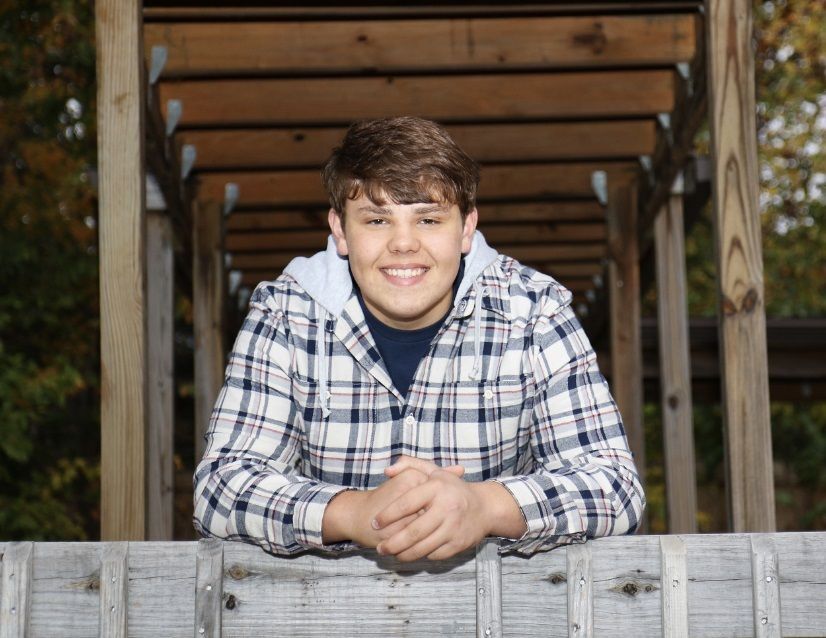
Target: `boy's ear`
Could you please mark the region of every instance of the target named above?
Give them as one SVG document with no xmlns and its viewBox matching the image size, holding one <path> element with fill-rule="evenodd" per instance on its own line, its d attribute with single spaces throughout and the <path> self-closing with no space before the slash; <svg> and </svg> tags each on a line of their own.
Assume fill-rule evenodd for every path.
<svg viewBox="0 0 826 638">
<path fill-rule="evenodd" d="M 478 213 L 476 208 L 474 207 L 465 217 L 463 224 L 462 239 L 462 253 L 465 254 L 469 253 L 471 248 L 473 238 L 478 222 Z"/>
<path fill-rule="evenodd" d="M 342 221 L 342 216 L 334 208 L 330 208 L 328 214 L 328 222 L 336 245 L 337 251 L 340 256 L 347 256 L 348 252 L 347 243 L 344 231 L 344 225 Z"/>
</svg>

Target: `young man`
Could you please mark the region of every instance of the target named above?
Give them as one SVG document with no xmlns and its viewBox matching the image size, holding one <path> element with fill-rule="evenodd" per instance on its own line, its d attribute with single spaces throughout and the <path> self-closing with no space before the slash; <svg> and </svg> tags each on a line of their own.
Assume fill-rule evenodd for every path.
<svg viewBox="0 0 826 638">
<path fill-rule="evenodd" d="M 489 536 L 502 537 L 502 550 L 529 553 L 598 536 L 629 533 L 637 527 L 645 502 L 618 412 L 596 364 L 595 356 L 570 307 L 571 294 L 554 280 L 495 252 L 476 231 L 478 167 L 435 122 L 406 117 L 354 123 L 323 169 L 323 180 L 331 201 L 329 220 L 332 233 L 325 252 L 294 260 L 275 281 L 259 284 L 229 360 L 226 379 L 212 416 L 205 455 L 195 474 L 195 523 L 201 534 L 256 543 L 271 553 L 290 554 L 309 549 L 336 550 L 369 546 L 403 560 L 448 558 Z"/>
</svg>

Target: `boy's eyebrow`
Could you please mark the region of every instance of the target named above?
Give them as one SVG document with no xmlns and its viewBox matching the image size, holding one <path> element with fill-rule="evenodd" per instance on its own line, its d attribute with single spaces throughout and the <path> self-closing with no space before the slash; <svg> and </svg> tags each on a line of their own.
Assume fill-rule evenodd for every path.
<svg viewBox="0 0 826 638">
<path fill-rule="evenodd" d="M 422 215 L 423 214 L 442 213 L 446 212 L 445 204 L 437 203 L 431 204 L 423 204 L 421 207 L 414 210 L 414 214 Z M 367 204 L 358 208 L 356 212 L 360 213 L 371 214 L 385 215 L 387 216 L 392 215 L 392 211 L 387 208 L 375 205 L 371 205 Z"/>
</svg>

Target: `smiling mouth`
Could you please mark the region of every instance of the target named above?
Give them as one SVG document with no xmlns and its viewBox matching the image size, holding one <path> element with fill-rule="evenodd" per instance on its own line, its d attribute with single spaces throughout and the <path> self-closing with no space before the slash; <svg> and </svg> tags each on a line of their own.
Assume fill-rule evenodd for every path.
<svg viewBox="0 0 826 638">
<path fill-rule="evenodd" d="M 426 268 L 395 269 L 397 268 L 385 268 L 381 271 L 392 277 L 407 279 L 418 277 L 426 273 L 430 269 Z"/>
</svg>

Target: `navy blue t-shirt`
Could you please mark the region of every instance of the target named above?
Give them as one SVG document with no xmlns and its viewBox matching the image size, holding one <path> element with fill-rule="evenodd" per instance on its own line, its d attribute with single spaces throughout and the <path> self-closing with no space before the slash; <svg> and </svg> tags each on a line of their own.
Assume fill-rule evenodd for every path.
<svg viewBox="0 0 826 638">
<path fill-rule="evenodd" d="M 360 291 L 354 281 L 354 287 L 368 326 L 396 389 L 406 397 L 419 362 L 425 357 L 434 338 L 449 314 L 451 309 L 437 322 L 419 329 L 407 330 L 393 328 L 383 323 L 371 313 L 365 304 Z M 464 272 L 464 259 L 460 263 L 460 268 L 453 286 L 454 299 Z"/>
</svg>

